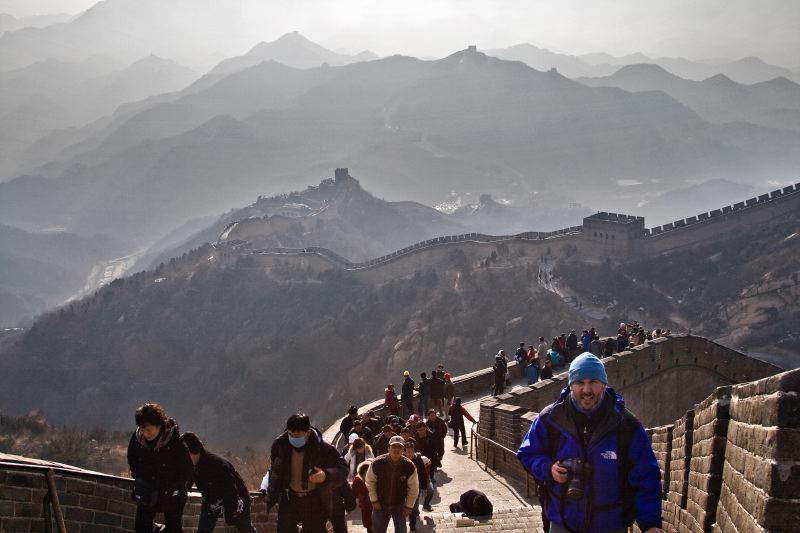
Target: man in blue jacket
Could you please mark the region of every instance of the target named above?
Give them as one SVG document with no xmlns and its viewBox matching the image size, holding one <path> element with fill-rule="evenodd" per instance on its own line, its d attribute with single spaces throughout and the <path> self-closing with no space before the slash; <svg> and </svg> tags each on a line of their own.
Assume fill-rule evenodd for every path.
<svg viewBox="0 0 800 533">
<path fill-rule="evenodd" d="M 569 387 L 563 390 L 558 400 L 544 409 L 534 421 L 516 454 L 524 468 L 545 485 L 545 517 L 550 523 L 549 533 L 575 532 L 623 533 L 635 519 L 642 531 L 649 533 L 661 531 L 661 494 L 660 471 L 650 444 L 642 426 L 624 406 L 623 398 L 607 385 L 607 376 L 602 361 L 590 353 L 583 353 L 571 363 L 569 371 Z"/>
</svg>

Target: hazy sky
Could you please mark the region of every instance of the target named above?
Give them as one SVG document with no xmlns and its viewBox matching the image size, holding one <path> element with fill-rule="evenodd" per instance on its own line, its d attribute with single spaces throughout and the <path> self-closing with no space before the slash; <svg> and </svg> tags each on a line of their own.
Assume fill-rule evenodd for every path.
<svg viewBox="0 0 800 533">
<path fill-rule="evenodd" d="M 507 46 L 524 42 L 566 53 L 607 52 L 617 55 L 634 52 L 701 59 L 720 57 L 738 58 L 754 54 L 770 62 L 794 68 L 800 67 L 800 0 L 420 0 L 396 2 L 382 0 L 198 0 L 198 4 L 205 2 L 225 2 L 234 10 L 245 14 L 250 26 L 247 30 L 255 40 L 272 40 L 289 31 L 298 30 L 312 40 L 333 48 L 345 48 L 355 52 L 368 48 L 381 55 L 400 53 L 419 56 L 443 56 L 475 43 L 481 49 Z M 95 0 L 0 0 L 0 11 L 19 16 L 60 12 L 76 13 L 93 5 Z"/>
</svg>

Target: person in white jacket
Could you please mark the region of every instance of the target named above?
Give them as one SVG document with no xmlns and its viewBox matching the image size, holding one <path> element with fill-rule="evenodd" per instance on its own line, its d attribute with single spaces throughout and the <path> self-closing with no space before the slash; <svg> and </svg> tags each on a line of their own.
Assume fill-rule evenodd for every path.
<svg viewBox="0 0 800 533">
<path fill-rule="evenodd" d="M 366 460 L 374 459 L 374 454 L 371 447 L 361 438 L 352 433 L 350 437 L 355 436 L 346 452 L 344 456 L 345 460 L 348 465 L 348 475 L 347 479 L 351 484 L 356 474 L 356 470 L 359 465 Z"/>
</svg>

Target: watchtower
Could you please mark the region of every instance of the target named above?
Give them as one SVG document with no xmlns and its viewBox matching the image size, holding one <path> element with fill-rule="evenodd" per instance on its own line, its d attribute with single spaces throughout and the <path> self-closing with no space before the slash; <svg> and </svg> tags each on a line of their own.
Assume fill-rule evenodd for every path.
<svg viewBox="0 0 800 533">
<path fill-rule="evenodd" d="M 625 260 L 635 251 L 637 242 L 643 238 L 645 230 L 644 225 L 644 217 L 639 217 L 621 214 L 605 212 L 599 212 L 588 217 L 584 218 L 582 236 L 581 256 L 587 260 L 602 261 L 607 260 L 616 261 Z"/>
<path fill-rule="evenodd" d="M 334 181 L 338 183 L 339 182 L 344 182 L 348 180 L 349 174 L 349 168 L 336 168 L 335 171 Z"/>
</svg>

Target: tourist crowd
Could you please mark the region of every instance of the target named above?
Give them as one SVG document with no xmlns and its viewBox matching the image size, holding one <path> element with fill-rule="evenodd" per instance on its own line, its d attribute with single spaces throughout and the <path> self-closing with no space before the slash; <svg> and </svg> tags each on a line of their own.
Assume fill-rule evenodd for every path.
<svg viewBox="0 0 800 533">
<path fill-rule="evenodd" d="M 520 343 L 514 355 L 521 376 L 526 377 L 529 385 L 553 377 L 554 369 L 561 370 L 568 368 L 569 364 L 580 353 L 589 352 L 600 358 L 607 357 L 654 339 L 671 335 L 670 329 L 658 329 L 649 332 L 637 322 L 630 323 L 620 322 L 616 334 L 602 339 L 594 327 L 583 330 L 579 338 L 574 328 L 569 334 L 562 333 L 548 342 L 540 335 L 537 345 Z M 493 395 L 502 394 L 510 383 L 508 360 L 505 350 L 500 350 L 495 357 Z"/>
<path fill-rule="evenodd" d="M 442 468 L 446 439 L 451 428 L 454 449 L 467 445 L 465 421 L 476 422 L 464 406 L 449 373 L 439 364 L 429 375 L 423 371 L 417 384 L 406 370 L 399 397 L 392 383 L 384 389 L 385 417 L 370 409 L 362 413 L 352 405 L 340 424 L 337 440 L 343 443 L 341 451 L 323 440 L 322 433 L 311 425 L 308 415 L 297 413 L 288 418 L 285 430 L 271 445 L 269 470 L 262 481 L 261 491 L 266 498 L 268 510 L 278 505 L 278 533 L 324 533 L 329 521 L 335 533 L 347 532 L 345 515 L 360 506 L 362 522 L 368 533 L 384 533 L 392 520 L 395 532 L 415 531 L 422 510 L 432 512 L 437 472 Z M 251 499 L 243 480 L 228 461 L 206 450 L 201 440 L 192 433 L 181 434 L 177 425 L 158 404 L 148 403 L 136 410 L 136 427 L 128 448 L 128 460 L 134 483 L 133 497 L 137 504 L 135 527 L 136 533 L 180 533 L 188 490 L 194 485 L 203 495 L 197 533 L 212 533 L 219 518 L 242 533 L 255 532 L 250 515 Z M 660 328 L 650 333 L 635 322 L 620 324 L 616 335 L 602 339 L 594 328 L 553 337 L 550 343 L 540 336 L 536 345 L 521 342 L 514 356 L 520 372 L 530 384 L 552 377 L 554 370 L 566 367 L 580 354 L 602 358 L 671 333 Z M 493 394 L 502 394 L 511 381 L 504 349 L 495 356 Z M 491 508 L 484 495 L 467 493 L 468 499 L 450 508 Z M 158 512 L 164 516 L 165 525 L 153 522 Z"/>
</svg>

